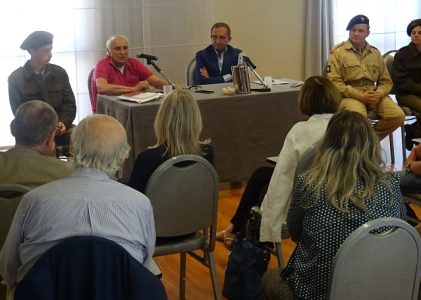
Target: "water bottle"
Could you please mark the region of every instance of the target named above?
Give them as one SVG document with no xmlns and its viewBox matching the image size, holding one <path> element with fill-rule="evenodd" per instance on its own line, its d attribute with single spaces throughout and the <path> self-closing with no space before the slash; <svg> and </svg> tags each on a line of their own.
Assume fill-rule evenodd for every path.
<svg viewBox="0 0 421 300">
<path fill-rule="evenodd" d="M 240 53 L 238 57 L 238 61 L 237 66 L 233 66 L 232 69 L 232 74 L 233 78 L 234 86 L 236 89 L 236 93 L 244 94 L 249 93 L 251 93 L 250 78 L 249 79 L 248 67 L 244 60 L 243 53 Z"/>
</svg>

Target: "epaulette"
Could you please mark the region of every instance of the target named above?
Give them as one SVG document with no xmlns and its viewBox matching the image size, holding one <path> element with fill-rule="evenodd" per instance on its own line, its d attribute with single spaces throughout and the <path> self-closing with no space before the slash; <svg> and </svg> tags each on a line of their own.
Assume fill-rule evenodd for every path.
<svg viewBox="0 0 421 300">
<path fill-rule="evenodd" d="M 330 54 L 333 54 L 336 49 L 344 45 L 345 43 L 346 42 L 342 42 L 336 45 L 330 50 Z"/>
</svg>

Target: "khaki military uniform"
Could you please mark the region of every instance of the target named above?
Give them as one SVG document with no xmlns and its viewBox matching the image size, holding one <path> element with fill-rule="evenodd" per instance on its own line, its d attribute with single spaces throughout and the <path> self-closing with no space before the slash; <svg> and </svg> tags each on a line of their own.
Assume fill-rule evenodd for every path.
<svg viewBox="0 0 421 300">
<path fill-rule="evenodd" d="M 328 61 L 326 71 L 327 76 L 339 90 L 343 97 L 340 107 L 352 111 L 356 111 L 367 117 L 367 111 L 373 111 L 379 116 L 380 121 L 373 127 L 381 140 L 403 124 L 405 116 L 403 112 L 397 104 L 388 96 L 393 84 L 389 74 L 385 66 L 382 55 L 376 48 L 368 44 L 359 52 L 355 49 L 349 40 L 336 45 L 331 52 Z M 376 90 L 381 94 L 382 98 L 376 105 L 367 105 L 359 100 L 361 93 L 368 90 Z"/>
</svg>

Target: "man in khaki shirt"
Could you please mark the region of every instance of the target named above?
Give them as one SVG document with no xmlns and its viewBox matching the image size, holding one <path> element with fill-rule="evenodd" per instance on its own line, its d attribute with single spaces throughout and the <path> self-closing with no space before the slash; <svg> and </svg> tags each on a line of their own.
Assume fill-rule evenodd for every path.
<svg viewBox="0 0 421 300">
<path fill-rule="evenodd" d="M 351 19 L 346 29 L 349 30 L 349 39 L 337 45 L 331 50 L 328 61 L 326 72 L 328 78 L 332 81 L 342 94 L 343 98 L 339 107 L 352 111 L 356 111 L 367 117 L 367 111 L 374 111 L 379 118 L 379 122 L 373 127 L 381 140 L 403 124 L 405 116 L 403 112 L 398 105 L 388 96 L 393 84 L 382 57 L 378 49 L 368 44 L 366 40 L 369 34 L 369 19 L 363 15 L 357 15 Z"/>
</svg>

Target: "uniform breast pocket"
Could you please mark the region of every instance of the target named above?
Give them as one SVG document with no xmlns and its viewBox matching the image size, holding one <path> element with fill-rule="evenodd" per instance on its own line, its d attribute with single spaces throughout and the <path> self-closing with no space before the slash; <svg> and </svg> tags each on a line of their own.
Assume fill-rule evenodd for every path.
<svg viewBox="0 0 421 300">
<path fill-rule="evenodd" d="M 344 76 L 345 81 L 350 81 L 355 80 L 361 78 L 361 76 L 363 73 L 362 67 L 360 63 L 357 61 L 352 60 L 348 60 L 343 63 L 344 71 Z"/>
</svg>

